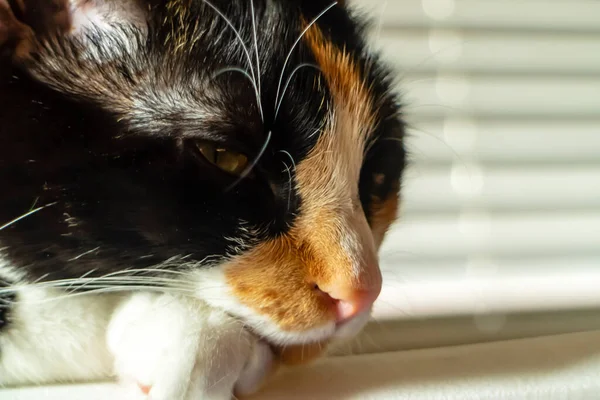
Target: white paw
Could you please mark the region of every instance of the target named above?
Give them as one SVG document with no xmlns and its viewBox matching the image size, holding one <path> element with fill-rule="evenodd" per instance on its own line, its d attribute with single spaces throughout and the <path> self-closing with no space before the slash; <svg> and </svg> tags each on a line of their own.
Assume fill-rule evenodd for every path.
<svg viewBox="0 0 600 400">
<path fill-rule="evenodd" d="M 243 324 L 220 311 L 210 307 L 200 301 L 166 294 L 139 293 L 130 297 L 117 309 L 109 327 L 107 341 L 115 360 L 115 372 L 128 392 L 128 399 L 163 400 L 230 400 L 237 380 L 240 393 L 247 394 L 256 389 L 271 366 L 272 360 L 268 346 L 260 344 L 244 329 Z"/>
</svg>

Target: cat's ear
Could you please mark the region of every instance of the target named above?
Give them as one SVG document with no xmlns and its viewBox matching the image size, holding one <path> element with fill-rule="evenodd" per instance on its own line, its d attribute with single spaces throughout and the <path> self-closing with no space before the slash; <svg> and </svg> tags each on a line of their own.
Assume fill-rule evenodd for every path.
<svg viewBox="0 0 600 400">
<path fill-rule="evenodd" d="M 0 0 L 0 50 L 4 53 L 12 51 L 17 57 L 26 55 L 32 47 L 35 40 L 50 35 L 77 35 L 91 29 L 100 35 L 108 33 L 118 25 L 127 24 L 142 25 L 145 19 L 144 12 L 139 0 Z"/>
<path fill-rule="evenodd" d="M 27 46 L 33 36 L 33 32 L 32 29 L 18 19 L 15 15 L 13 8 L 9 2 L 9 0 L 0 0 L 0 55 L 3 56 L 15 53 L 27 53 L 29 49 Z"/>
</svg>

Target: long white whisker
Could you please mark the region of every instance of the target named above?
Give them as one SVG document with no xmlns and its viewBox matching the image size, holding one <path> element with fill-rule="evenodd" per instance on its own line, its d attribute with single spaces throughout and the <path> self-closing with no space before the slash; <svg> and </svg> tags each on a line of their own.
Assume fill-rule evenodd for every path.
<svg viewBox="0 0 600 400">
<path fill-rule="evenodd" d="M 94 273 L 97 269 L 92 269 L 85 273 L 80 277 L 76 279 L 75 278 L 73 283 L 75 283 L 83 279 L 84 279 L 88 278 L 86 277 Z M 73 286 L 71 285 L 70 284 L 68 288 L 67 286 L 67 290 L 68 290 Z"/>
<path fill-rule="evenodd" d="M 261 98 L 257 88 L 256 80 L 256 76 L 249 51 L 242 38 L 239 32 L 235 27 L 232 22 L 229 18 L 225 16 L 223 12 L 209 1 L 207 0 L 201 0 L 206 4 L 214 10 L 226 23 L 232 30 L 236 36 L 242 46 L 246 56 L 250 68 L 251 74 L 254 78 L 254 85 L 257 103 L 261 116 L 261 118 L 264 122 L 264 117 Z"/>
<path fill-rule="evenodd" d="M 312 67 L 320 71 L 319 67 L 313 64 L 309 63 L 303 63 L 298 66 L 293 70 L 288 79 L 285 86 L 277 105 L 275 113 L 274 120 L 276 120 L 278 115 L 286 93 L 293 77 L 300 69 L 307 67 Z"/>
<path fill-rule="evenodd" d="M 33 281 L 32 284 L 36 284 L 43 281 L 45 278 L 49 276 L 49 274 L 47 273 L 43 275 Z"/>
<path fill-rule="evenodd" d="M 127 269 L 120 271 L 114 272 L 110 274 L 106 275 L 106 277 L 116 276 L 120 274 L 133 273 L 143 272 L 152 273 L 164 273 L 189 276 L 188 275 L 188 274 L 184 272 L 171 270 L 169 269 L 151 268 L 142 268 L 138 269 Z M 133 275 L 136 276 L 138 275 Z"/>
<path fill-rule="evenodd" d="M 287 209 L 289 212 L 291 202 L 292 182 L 292 177 L 291 173 L 290 168 L 283 160 L 282 162 L 285 166 L 289 177 L 288 182 L 289 191 L 288 194 Z"/>
<path fill-rule="evenodd" d="M 68 260 L 68 262 L 74 261 L 79 259 L 100 249 L 100 247 L 96 247 L 96 248 L 89 250 L 79 255 Z"/>
<path fill-rule="evenodd" d="M 264 154 L 266 150 L 271 139 L 272 133 L 273 132 L 269 131 L 266 139 L 263 145 L 258 154 L 253 161 L 240 175 L 233 184 L 230 185 L 226 190 L 230 190 L 234 187 L 249 174 L 252 170 L 258 163 L 260 159 Z"/>
<path fill-rule="evenodd" d="M 280 153 L 286 154 L 291 161 L 294 168 L 294 172 L 296 169 L 296 164 L 293 158 L 289 152 L 285 150 L 279 150 L 279 154 Z"/>
<path fill-rule="evenodd" d="M 258 44 L 257 37 L 256 18 L 255 13 L 254 0 L 250 0 L 251 2 L 251 9 L 253 29 L 254 41 L 256 57 L 257 77 L 257 83 L 259 96 L 261 96 L 261 74 L 260 61 Z"/>
<path fill-rule="evenodd" d="M 279 102 L 279 96 L 283 80 L 287 66 L 293 52 L 303 37 L 314 24 L 324 15 L 337 4 L 337 1 L 334 1 L 316 17 L 310 22 L 308 26 L 304 29 L 295 42 L 289 52 L 285 60 L 280 77 L 277 90 L 275 100 L 276 98 L 276 104 L 280 103 Z"/>
<path fill-rule="evenodd" d="M 247 78 L 249 79 L 251 83 L 255 90 L 255 91 L 259 91 L 256 85 L 256 83 L 252 77 L 247 71 L 237 67 L 229 67 L 220 70 L 213 74 L 212 79 L 214 79 L 223 74 L 229 72 L 237 72 L 242 74 Z"/>
<path fill-rule="evenodd" d="M 29 216 L 38 212 L 46 208 L 54 205 L 58 203 L 56 202 L 52 203 L 50 203 L 32 210 L 24 214 L 1 226 L 0 227 L 0 231 L 3 230 L 8 227 Z"/>
<path fill-rule="evenodd" d="M 13 285 L 13 287 L 2 289 L 0 292 L 7 291 L 14 291 L 14 288 L 25 287 L 48 288 L 53 288 L 70 289 L 74 287 L 75 289 L 79 290 L 90 284 L 99 284 L 105 282 L 105 286 L 114 282 L 121 283 L 133 283 L 146 282 L 154 284 L 171 284 L 175 283 L 189 286 L 191 283 L 185 280 L 140 276 L 137 277 L 134 276 L 130 277 L 114 277 L 106 278 L 102 277 L 92 278 L 77 278 L 48 281 L 33 283 L 24 283 Z M 78 284 L 80 286 L 74 286 Z"/>
<path fill-rule="evenodd" d="M 140 272 L 151 273 L 164 273 L 182 276 L 189 277 L 189 274 L 179 271 L 175 271 L 167 269 L 145 268 L 141 269 L 126 269 L 110 273 L 102 276 L 89 278 L 87 277 L 97 270 L 93 269 L 87 272 L 80 277 L 48 281 L 41 281 L 49 275 L 47 274 L 30 283 L 26 283 L 25 286 L 46 287 L 62 287 L 67 284 L 66 290 L 70 289 L 75 285 L 80 285 L 75 289 L 80 289 L 93 282 L 97 283 L 103 281 L 111 281 L 124 282 L 128 279 L 131 281 L 145 281 L 155 283 L 161 282 L 165 283 L 182 283 L 189 284 L 189 280 L 180 280 L 153 276 L 133 275 L 129 276 L 125 274 L 135 274 Z"/>
<path fill-rule="evenodd" d="M 193 291 L 189 290 L 184 290 L 176 288 L 143 286 L 112 286 L 110 287 L 102 287 L 88 291 L 69 293 L 65 293 L 64 295 L 42 299 L 35 301 L 28 300 L 27 303 L 32 304 L 41 304 L 50 302 L 63 300 L 69 298 L 90 295 L 107 293 L 130 292 L 135 290 L 139 290 L 161 292 L 181 293 L 187 295 L 193 294 Z M 11 303 L 18 303 L 21 301 L 18 300 Z"/>
<path fill-rule="evenodd" d="M 314 130 L 314 132 L 308 137 L 311 138 L 317 134 L 322 131 L 327 122 L 324 120 L 318 128 Z"/>
<path fill-rule="evenodd" d="M 167 281 L 168 278 L 153 277 L 137 276 L 127 276 L 123 277 L 119 275 L 129 274 L 134 270 L 128 269 L 124 269 L 126 270 L 117 271 L 97 277 L 89 278 L 85 278 L 81 277 L 73 279 L 74 283 L 81 283 L 81 286 L 78 286 L 77 289 L 81 289 L 85 287 L 91 283 L 97 283 L 97 282 L 114 280 L 119 281 L 126 279 L 132 279 L 145 280 L 152 283 L 160 281 L 160 280 Z M 176 280 L 169 280 L 172 282 L 179 282 Z M 161 272 L 165 272 L 162 269 Z M 89 274 L 83 274 L 88 276 Z"/>
</svg>

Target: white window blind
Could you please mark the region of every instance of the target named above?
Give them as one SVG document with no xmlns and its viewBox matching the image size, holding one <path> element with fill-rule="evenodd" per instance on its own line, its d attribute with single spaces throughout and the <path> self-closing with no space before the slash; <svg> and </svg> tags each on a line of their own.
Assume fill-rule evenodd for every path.
<svg viewBox="0 0 600 400">
<path fill-rule="evenodd" d="M 373 14 L 377 23 L 372 40 L 396 70 L 410 128 L 407 141 L 412 163 L 406 174 L 402 217 L 386 239 L 382 251 L 382 263 L 386 284 L 378 310 L 379 316 L 396 317 L 562 309 L 600 305 L 600 106 L 600 1 L 591 0 L 546 1 L 526 0 L 354 0 L 354 5 Z"/>
</svg>

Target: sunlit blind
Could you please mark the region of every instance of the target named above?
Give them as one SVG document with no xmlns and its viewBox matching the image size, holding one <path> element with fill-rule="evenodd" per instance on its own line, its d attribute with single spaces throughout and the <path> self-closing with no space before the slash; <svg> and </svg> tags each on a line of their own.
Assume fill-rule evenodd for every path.
<svg viewBox="0 0 600 400">
<path fill-rule="evenodd" d="M 600 304 L 600 255 L 600 1 L 591 0 L 546 1 L 524 0 L 355 0 L 353 4 L 370 12 L 376 23 L 372 42 L 394 66 L 411 127 L 408 142 L 412 164 L 406 175 L 402 218 L 383 245 L 382 258 L 388 290 L 405 290 L 405 313 L 418 312 L 419 301 L 428 295 L 427 288 L 458 286 L 474 291 L 485 307 L 486 297 L 503 290 L 500 285 L 512 286 L 513 308 L 549 308 Z M 445 311 L 444 296 L 431 303 L 427 312 Z M 454 310 L 467 310 L 476 303 L 455 304 Z"/>
</svg>

